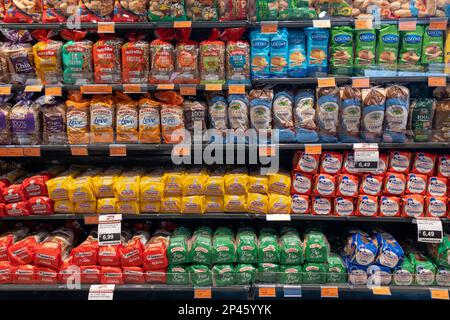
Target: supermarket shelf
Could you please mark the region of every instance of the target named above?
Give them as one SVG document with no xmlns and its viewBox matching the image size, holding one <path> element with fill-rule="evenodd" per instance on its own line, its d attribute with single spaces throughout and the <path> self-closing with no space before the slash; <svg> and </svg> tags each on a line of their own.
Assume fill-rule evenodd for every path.
<svg viewBox="0 0 450 320">
<path fill-rule="evenodd" d="M 0 285 L 0 300 L 87 300 L 90 286 L 82 284 L 80 289 L 69 290 L 66 285 L 17 285 Z M 166 300 L 179 299 L 190 300 L 194 299 L 194 286 L 156 285 L 144 284 L 142 285 L 116 285 L 114 292 L 114 300 Z M 248 285 L 237 285 L 226 287 L 212 287 L 211 290 L 212 299 L 219 300 L 248 300 L 251 287 Z"/>
</svg>

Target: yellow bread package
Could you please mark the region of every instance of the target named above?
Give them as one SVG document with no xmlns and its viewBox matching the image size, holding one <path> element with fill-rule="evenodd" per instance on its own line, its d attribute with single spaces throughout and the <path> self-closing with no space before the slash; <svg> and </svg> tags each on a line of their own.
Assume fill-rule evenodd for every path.
<svg viewBox="0 0 450 320">
<path fill-rule="evenodd" d="M 49 179 L 46 183 L 47 188 L 50 199 L 54 201 L 61 200 L 69 200 L 69 185 L 72 180 L 80 174 L 80 170 L 77 168 L 72 168 L 63 172 L 56 177 Z"/>
<path fill-rule="evenodd" d="M 247 197 L 247 212 L 251 213 L 262 214 L 267 214 L 268 210 L 268 204 L 269 200 L 267 195 L 260 194 L 256 193 L 249 193 Z"/>
<path fill-rule="evenodd" d="M 116 141 L 124 143 L 138 143 L 138 101 L 132 100 L 127 94 L 120 92 L 116 92 L 117 103 L 116 104 Z"/>
<path fill-rule="evenodd" d="M 140 180 L 140 176 L 142 173 L 138 170 L 131 170 L 122 173 L 117 179 L 114 185 L 115 195 L 116 193 L 116 198 L 120 201 L 138 201 L 139 197 Z"/>
<path fill-rule="evenodd" d="M 99 169 L 89 169 L 77 178 L 73 179 L 69 182 L 69 198 L 71 202 L 97 201 L 95 195 L 92 182 L 94 176 L 99 173 Z"/>
<path fill-rule="evenodd" d="M 271 214 L 290 214 L 291 210 L 291 198 L 292 197 L 283 195 L 275 194 L 270 194 L 269 197 L 269 206 L 268 213 Z"/>
<path fill-rule="evenodd" d="M 54 211 L 55 213 L 68 214 L 74 214 L 75 212 L 75 207 L 74 203 L 68 200 L 58 200 L 54 202 Z"/>
<path fill-rule="evenodd" d="M 227 212 L 242 212 L 240 213 L 246 212 L 246 198 L 245 196 L 231 195 L 225 195 L 224 198 L 224 211 Z"/>
<path fill-rule="evenodd" d="M 252 193 L 267 194 L 268 192 L 268 180 L 267 176 L 260 175 L 256 174 L 251 174 L 250 176 L 249 174 L 248 187 L 248 193 Z"/>
<path fill-rule="evenodd" d="M 209 176 L 207 176 L 205 188 L 205 195 L 212 196 L 222 196 L 225 194 L 224 179 L 224 172 L 221 170 L 217 170 L 210 172 Z"/>
<path fill-rule="evenodd" d="M 145 96 L 139 100 L 139 143 L 161 143 L 160 110 L 160 103 L 149 98 Z"/>
<path fill-rule="evenodd" d="M 33 47 L 34 61 L 37 75 L 43 84 L 53 84 L 61 82 L 63 73 L 62 60 L 62 52 L 63 42 L 49 39 L 55 33 L 51 30 L 47 31 L 49 32 L 37 34 L 37 39 L 42 41 L 37 42 Z"/>
<path fill-rule="evenodd" d="M 160 212 L 160 208 L 161 204 L 160 201 L 154 201 L 150 202 L 141 202 L 140 205 L 140 212 L 143 213 L 156 213 Z"/>
<path fill-rule="evenodd" d="M 153 171 L 144 174 L 140 180 L 140 202 L 152 202 L 161 200 L 164 192 L 164 188 L 163 175 L 160 171 Z"/>
<path fill-rule="evenodd" d="M 67 108 L 66 113 L 67 133 L 69 144 L 85 144 L 89 143 L 89 118 L 90 112 L 89 113 L 90 100 L 84 100 L 81 92 L 77 91 L 70 91 L 67 99 L 65 103 Z"/>
<path fill-rule="evenodd" d="M 269 193 L 274 193 L 284 195 L 290 195 L 291 182 L 291 178 L 288 172 L 280 172 L 278 173 L 273 173 L 269 175 Z"/>
<path fill-rule="evenodd" d="M 187 197 L 182 197 L 182 213 L 203 213 L 205 212 L 204 203 L 204 196 L 185 196 Z"/>
<path fill-rule="evenodd" d="M 118 214 L 139 214 L 139 202 L 135 201 L 117 201 L 116 204 L 116 209 Z"/>
<path fill-rule="evenodd" d="M 113 214 L 117 213 L 117 208 L 116 204 L 117 200 L 114 198 L 102 198 L 97 200 L 97 214 Z"/>
<path fill-rule="evenodd" d="M 164 195 L 167 196 L 181 196 L 182 194 L 183 181 L 184 177 L 184 172 L 182 168 L 175 168 L 169 170 L 165 172 L 163 177 L 164 185 Z"/>
<path fill-rule="evenodd" d="M 112 167 L 107 169 L 104 171 L 93 177 L 92 184 L 93 182 L 94 191 L 97 198 L 111 198 L 115 196 L 114 191 L 114 186 L 115 182 L 121 173 L 121 169 Z"/>
<path fill-rule="evenodd" d="M 220 213 L 224 212 L 224 200 L 223 196 L 206 196 L 205 199 L 205 212 L 210 213 L 215 212 Z"/>
<path fill-rule="evenodd" d="M 114 143 L 115 118 L 115 111 L 114 100 L 112 96 L 108 95 L 95 95 L 92 99 L 90 105 L 90 125 L 91 143 Z"/>
<path fill-rule="evenodd" d="M 225 193 L 229 195 L 245 195 L 247 192 L 248 178 L 248 174 L 246 173 L 227 173 L 224 177 Z"/>
<path fill-rule="evenodd" d="M 448 73 L 448 69 L 450 65 L 450 32 L 447 32 L 447 34 L 445 44 L 445 57 L 446 73 Z"/>
<path fill-rule="evenodd" d="M 193 168 L 187 171 L 183 179 L 183 188 L 182 192 L 183 196 L 197 196 L 195 195 L 201 196 L 205 194 L 205 187 L 207 178 L 207 174 L 206 170 L 202 169 Z"/>
<path fill-rule="evenodd" d="M 83 202 L 75 203 L 75 207 L 74 209 L 77 214 L 95 214 L 96 212 L 96 206 L 97 202 L 96 201 L 92 201 L 90 202 Z"/>
<path fill-rule="evenodd" d="M 164 213 L 181 213 L 182 203 L 182 197 L 180 196 L 166 196 L 168 197 L 164 197 L 161 201 L 160 207 L 160 211 Z"/>
</svg>

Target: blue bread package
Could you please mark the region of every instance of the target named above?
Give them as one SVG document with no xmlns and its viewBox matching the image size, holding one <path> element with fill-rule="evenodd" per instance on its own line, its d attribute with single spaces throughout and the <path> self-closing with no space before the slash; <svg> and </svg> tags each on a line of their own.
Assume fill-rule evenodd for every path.
<svg viewBox="0 0 450 320">
<path fill-rule="evenodd" d="M 289 56 L 289 44 L 288 40 L 289 34 L 286 28 L 282 28 L 277 31 L 277 33 L 272 35 L 270 41 L 270 71 L 271 77 L 280 78 L 287 76 Z"/>
<path fill-rule="evenodd" d="M 371 88 L 362 90 L 362 111 L 361 134 L 361 139 L 365 142 L 379 142 L 381 138 L 385 109 L 385 103 L 386 97 L 384 88 L 375 87 Z"/>
<path fill-rule="evenodd" d="M 218 134 L 225 135 L 228 128 L 228 110 L 227 112 L 228 107 L 226 99 L 224 95 L 219 93 L 212 92 L 207 93 L 208 115 L 210 126 L 210 128 L 217 130 Z M 215 136 L 212 136 L 211 139 L 212 141 L 216 141 Z"/>
<path fill-rule="evenodd" d="M 309 27 L 304 29 L 305 31 L 307 42 L 307 56 L 308 76 L 327 76 L 328 58 L 328 46 L 329 34 L 328 30 Z"/>
<path fill-rule="evenodd" d="M 350 86 L 346 86 L 340 89 L 341 93 L 340 116 L 339 142 L 354 143 L 360 141 L 359 136 L 360 131 L 361 113 L 361 108 L 362 102 L 361 97 L 361 93 L 360 89 L 354 88 Z"/>
<path fill-rule="evenodd" d="M 409 89 L 403 86 L 397 85 L 387 86 L 385 93 L 386 95 L 384 124 L 383 141 L 389 143 L 402 143 L 406 142 L 406 130 L 410 105 L 409 102 L 410 98 Z"/>
<path fill-rule="evenodd" d="M 376 244 L 378 248 L 377 256 L 375 260 L 376 264 L 390 268 L 394 268 L 403 263 L 404 256 L 404 252 L 400 245 L 394 238 L 391 234 L 383 231 L 374 231 L 372 238 Z"/>
<path fill-rule="evenodd" d="M 250 33 L 251 53 L 251 76 L 254 78 L 270 78 L 270 34 L 264 34 L 257 30 L 255 30 Z"/>
<path fill-rule="evenodd" d="M 367 284 L 368 277 L 367 272 L 367 266 L 362 266 L 352 262 L 350 258 L 345 256 L 343 257 L 344 265 L 346 266 L 348 274 L 348 280 L 350 284 L 357 285 L 363 285 Z"/>
<path fill-rule="evenodd" d="M 317 98 L 316 105 L 316 117 L 319 130 L 319 141 L 327 143 L 333 143 L 337 142 L 338 121 L 339 115 L 340 95 L 340 91 L 338 87 L 328 87 L 324 88 L 317 88 L 316 91 Z"/>
<path fill-rule="evenodd" d="M 291 142 L 295 141 L 295 135 L 293 113 L 293 109 L 294 99 L 292 91 L 283 90 L 276 93 L 274 97 L 273 104 L 273 126 L 278 132 L 280 142 Z"/>
<path fill-rule="evenodd" d="M 296 136 L 296 142 L 317 142 L 319 138 L 317 131 L 317 127 L 315 119 L 315 99 L 313 91 L 309 89 L 302 89 L 297 91 L 294 99 L 294 113 Z"/>
<path fill-rule="evenodd" d="M 376 255 L 378 250 L 376 244 L 370 237 L 367 233 L 359 230 L 353 230 L 355 231 L 350 231 L 346 239 L 343 249 L 343 255 L 349 258 L 351 262 L 363 266 L 367 266 L 371 264 L 375 261 Z"/>
<path fill-rule="evenodd" d="M 234 142 L 245 143 L 246 141 L 245 133 L 249 128 L 249 101 L 246 95 L 234 94 L 228 96 L 228 119 L 229 127 L 233 133 L 233 135 L 229 135 L 229 142 Z"/>
<path fill-rule="evenodd" d="M 387 286 L 391 284 L 392 280 L 392 272 L 391 268 L 375 264 L 374 264 L 367 267 L 367 272 L 368 278 L 367 283 L 368 285 L 383 286 Z"/>
<path fill-rule="evenodd" d="M 289 56 L 288 77 L 295 78 L 302 77 L 306 77 L 307 73 L 306 50 L 306 37 L 304 31 L 294 29 L 289 31 Z"/>
</svg>

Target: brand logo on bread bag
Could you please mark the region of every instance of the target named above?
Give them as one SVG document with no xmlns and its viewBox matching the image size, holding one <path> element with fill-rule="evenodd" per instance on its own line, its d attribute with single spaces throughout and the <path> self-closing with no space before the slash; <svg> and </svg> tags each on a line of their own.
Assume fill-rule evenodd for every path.
<svg viewBox="0 0 450 320">
<path fill-rule="evenodd" d="M 333 39 L 335 43 L 339 44 L 348 43 L 352 41 L 352 37 L 350 35 L 344 34 L 339 34 L 341 35 L 336 35 Z"/>
<path fill-rule="evenodd" d="M 375 41 L 375 34 L 373 33 L 361 33 L 359 36 L 359 40 L 365 42 L 370 42 Z"/>
<path fill-rule="evenodd" d="M 267 47 L 269 44 L 270 43 L 266 40 L 254 40 L 252 43 L 252 47 L 257 49 L 261 49 Z"/>
<path fill-rule="evenodd" d="M 406 35 L 404 39 L 404 40 L 406 43 L 410 43 L 415 44 L 420 43 L 422 42 L 422 38 L 421 36 L 412 34 L 413 35 Z"/>
<path fill-rule="evenodd" d="M 323 32 L 312 32 L 310 36 L 312 40 L 319 41 L 323 41 L 327 39 L 328 38 L 328 34 Z"/>
<path fill-rule="evenodd" d="M 431 37 L 435 37 L 442 38 L 443 36 L 443 30 L 429 30 L 429 29 L 426 31 L 428 36 Z"/>
<path fill-rule="evenodd" d="M 271 46 L 276 49 L 283 48 L 287 46 L 287 42 L 284 40 L 275 40 L 271 41 Z"/>
<path fill-rule="evenodd" d="M 381 38 L 384 43 L 395 43 L 399 42 L 399 36 L 395 34 L 386 34 L 381 37 Z"/>
</svg>

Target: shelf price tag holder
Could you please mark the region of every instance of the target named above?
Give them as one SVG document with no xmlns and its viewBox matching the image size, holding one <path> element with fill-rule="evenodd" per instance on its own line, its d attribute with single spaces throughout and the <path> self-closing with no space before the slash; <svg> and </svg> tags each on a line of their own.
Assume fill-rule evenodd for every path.
<svg viewBox="0 0 450 320">
<path fill-rule="evenodd" d="M 321 287 L 321 298 L 338 298 L 339 296 L 339 292 L 338 287 L 322 286 Z"/>
<path fill-rule="evenodd" d="M 185 96 L 195 96 L 197 93 L 197 89 L 196 85 L 179 85 L 179 89 L 180 95 Z"/>
<path fill-rule="evenodd" d="M 322 154 L 322 145 L 320 144 L 306 144 L 305 147 L 305 153 L 308 154 L 318 154 L 318 155 Z"/>
<path fill-rule="evenodd" d="M 278 29 L 278 21 L 262 21 L 261 24 L 261 33 L 266 34 L 272 34 L 277 33 Z"/>
<path fill-rule="evenodd" d="M 127 155 L 127 148 L 125 144 L 110 144 L 109 147 L 110 157 L 126 157 Z"/>
<path fill-rule="evenodd" d="M 40 93 L 42 91 L 43 87 L 43 85 L 39 83 L 39 84 L 29 82 L 31 83 L 27 83 L 24 89 L 24 92 L 35 93 Z"/>
<path fill-rule="evenodd" d="M 241 85 L 231 84 L 232 85 L 228 85 L 228 93 L 231 94 L 245 94 L 246 90 L 246 89 L 245 85 Z"/>
<path fill-rule="evenodd" d="M 23 157 L 24 155 L 23 148 L 21 147 L 11 146 L 7 146 L 5 147 L 1 147 L 0 150 L 0 157 Z"/>
<path fill-rule="evenodd" d="M 391 294 L 390 288 L 387 286 L 379 286 L 377 287 L 372 287 L 372 291 L 374 295 L 386 295 L 390 296 Z"/>
<path fill-rule="evenodd" d="M 157 84 L 157 85 L 156 89 L 159 90 L 174 90 L 174 84 Z"/>
<path fill-rule="evenodd" d="M 266 285 L 264 286 L 260 286 L 258 289 L 258 297 L 261 298 L 276 298 L 276 290 L 275 286 Z"/>
<path fill-rule="evenodd" d="M 85 215 L 84 218 L 84 223 L 87 225 L 95 225 L 99 223 L 99 216 L 97 215 Z"/>
<path fill-rule="evenodd" d="M 331 21 L 328 19 L 324 19 L 322 20 L 313 20 L 313 27 L 316 28 L 331 28 Z"/>
<path fill-rule="evenodd" d="M 447 77 L 445 76 L 429 76 L 428 79 L 428 86 L 431 87 L 446 87 L 447 83 Z"/>
<path fill-rule="evenodd" d="M 443 30 L 443 31 L 447 30 L 448 20 L 447 18 L 441 17 L 437 17 L 433 18 L 430 18 L 429 26 L 429 30 Z"/>
<path fill-rule="evenodd" d="M 58 86 L 46 86 L 45 89 L 45 96 L 58 96 L 56 97 L 62 96 L 62 87 Z"/>
<path fill-rule="evenodd" d="M 12 85 L 0 85 L 0 95 L 7 95 L 11 94 L 12 89 Z"/>
<path fill-rule="evenodd" d="M 301 286 L 297 285 L 284 285 L 283 287 L 284 297 L 287 298 L 301 298 L 302 296 L 302 291 Z"/>
<path fill-rule="evenodd" d="M 368 77 L 353 77 L 352 80 L 352 87 L 357 88 L 366 88 L 370 87 L 370 78 Z"/>
<path fill-rule="evenodd" d="M 71 145 L 70 147 L 71 151 L 71 155 L 74 156 L 88 156 L 88 150 L 87 145 Z"/>
<path fill-rule="evenodd" d="M 205 91 L 222 91 L 223 87 L 222 84 L 205 84 Z"/>
<path fill-rule="evenodd" d="M 323 87 L 335 87 L 336 85 L 336 81 L 334 77 L 329 77 L 325 78 L 317 78 L 317 81 L 318 87 L 322 88 Z"/>
<path fill-rule="evenodd" d="M 416 218 L 413 222 L 417 224 L 418 242 L 431 243 L 441 243 L 443 239 L 443 229 L 441 220 L 438 218 L 432 219 L 434 218 Z"/>
<path fill-rule="evenodd" d="M 378 144 L 374 143 L 356 143 L 353 145 L 354 153 L 355 169 L 361 171 L 373 170 L 378 168 L 379 154 Z"/>
<path fill-rule="evenodd" d="M 448 289 L 438 288 L 430 288 L 430 291 L 431 299 L 448 300 L 450 300 L 449 297 L 449 291 Z"/>
<path fill-rule="evenodd" d="M 115 285 L 113 284 L 104 284 L 100 285 L 91 285 L 89 290 L 88 299 L 89 300 L 95 301 L 99 301 L 101 300 L 105 301 L 109 300 L 109 301 L 113 300 Z"/>
<path fill-rule="evenodd" d="M 372 29 L 373 27 L 373 18 L 371 17 L 369 18 L 359 18 L 354 20 L 355 28 L 357 30 L 361 30 Z"/>
<path fill-rule="evenodd" d="M 124 83 L 123 88 L 124 93 L 143 93 L 147 92 L 147 86 L 144 84 L 125 84 Z"/>
<path fill-rule="evenodd" d="M 417 19 L 413 18 L 407 18 L 403 19 L 399 19 L 398 23 L 398 27 L 399 31 L 415 31 L 416 29 L 417 23 Z"/>
<path fill-rule="evenodd" d="M 41 155 L 41 151 L 40 146 L 31 146 L 29 147 L 24 147 L 23 150 L 23 155 L 26 157 L 40 157 Z"/>
<path fill-rule="evenodd" d="M 80 91 L 84 94 L 112 94 L 112 86 L 110 85 L 103 85 L 99 84 L 97 85 L 83 85 L 80 87 Z"/>
<path fill-rule="evenodd" d="M 291 221 L 291 215 L 289 214 L 266 214 L 266 221 Z"/>
<path fill-rule="evenodd" d="M 98 222 L 98 242 L 99 246 L 117 245 L 121 243 L 121 228 L 122 214 L 109 214 L 107 215 L 100 215 Z"/>
<path fill-rule="evenodd" d="M 175 21 L 173 25 L 174 28 L 191 28 L 192 26 L 192 21 Z"/>
<path fill-rule="evenodd" d="M 211 299 L 212 297 L 212 292 L 211 287 L 194 287 L 194 299 Z"/>
<path fill-rule="evenodd" d="M 103 33 L 103 34 L 107 33 L 112 34 L 110 33 L 115 33 L 115 23 L 113 22 L 98 22 L 97 28 L 97 32 L 99 33 Z"/>
</svg>

